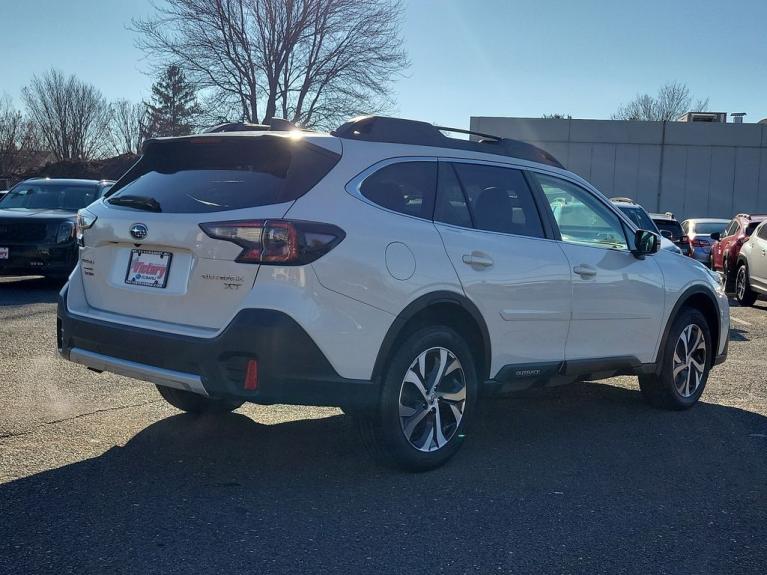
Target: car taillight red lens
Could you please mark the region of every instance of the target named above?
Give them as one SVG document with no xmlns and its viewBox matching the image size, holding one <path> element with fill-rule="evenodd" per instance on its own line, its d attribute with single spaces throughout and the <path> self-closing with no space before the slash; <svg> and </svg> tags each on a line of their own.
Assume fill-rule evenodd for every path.
<svg viewBox="0 0 767 575">
<path fill-rule="evenodd" d="M 244 248 L 235 261 L 242 263 L 277 264 L 284 265 L 303 265 L 314 261 L 329 251 L 344 239 L 346 233 L 336 226 L 322 223 L 290 220 L 273 219 L 275 220 L 244 220 L 204 223 L 199 226 L 209 237 L 234 243 Z"/>
</svg>

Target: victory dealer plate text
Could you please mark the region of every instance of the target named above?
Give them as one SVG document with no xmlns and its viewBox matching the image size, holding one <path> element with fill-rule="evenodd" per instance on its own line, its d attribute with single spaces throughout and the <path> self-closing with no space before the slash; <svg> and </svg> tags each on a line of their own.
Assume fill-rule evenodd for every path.
<svg viewBox="0 0 767 575">
<path fill-rule="evenodd" d="M 125 280 L 126 284 L 136 285 L 159 288 L 165 288 L 167 284 L 170 265 L 172 258 L 172 253 L 163 251 L 132 249 Z"/>
</svg>

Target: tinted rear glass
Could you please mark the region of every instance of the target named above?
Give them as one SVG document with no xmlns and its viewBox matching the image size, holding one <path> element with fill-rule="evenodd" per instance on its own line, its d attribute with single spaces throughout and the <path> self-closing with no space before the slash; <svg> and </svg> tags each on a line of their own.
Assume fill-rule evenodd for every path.
<svg viewBox="0 0 767 575">
<path fill-rule="evenodd" d="M 661 221 L 656 220 L 656 224 L 659 230 L 663 231 L 665 230 L 671 233 L 674 240 L 678 240 L 683 234 L 680 222 L 672 221 Z"/>
<path fill-rule="evenodd" d="M 110 191 L 108 201 L 115 202 L 117 198 L 128 196 L 155 201 L 161 212 L 194 213 L 232 210 L 294 201 L 315 186 L 338 162 L 340 155 L 305 141 L 276 136 L 204 138 L 154 143 L 139 161 Z"/>
<path fill-rule="evenodd" d="M 643 208 L 639 207 L 625 206 L 619 206 L 619 209 L 640 229 L 651 231 L 653 231 L 657 229 L 655 225 Z"/>
<path fill-rule="evenodd" d="M 99 188 L 95 185 L 69 184 L 39 183 L 22 183 L 0 198 L 0 209 L 44 209 L 76 211 L 87 206 L 98 198 Z"/>
<path fill-rule="evenodd" d="M 719 233 L 724 235 L 725 227 L 727 226 L 727 222 L 722 222 L 718 223 L 714 222 L 696 222 L 693 228 L 695 234 L 701 234 L 708 235 L 714 233 Z"/>
<path fill-rule="evenodd" d="M 410 162 L 399 162 L 385 166 L 367 178 L 360 187 L 360 192 L 369 200 L 387 209 L 412 216 L 427 219 L 432 219 L 437 175 L 437 162 L 430 162 L 414 161 Z"/>
</svg>

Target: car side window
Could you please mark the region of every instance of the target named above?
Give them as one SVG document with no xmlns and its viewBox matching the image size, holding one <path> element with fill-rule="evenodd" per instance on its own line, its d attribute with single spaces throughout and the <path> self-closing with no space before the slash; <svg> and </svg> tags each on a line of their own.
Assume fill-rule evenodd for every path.
<svg viewBox="0 0 767 575">
<path fill-rule="evenodd" d="M 564 242 L 606 248 L 627 250 L 628 247 L 623 225 L 620 218 L 589 192 L 581 187 L 560 178 L 534 173 L 534 176 L 540 185 L 546 197 Z"/>
<path fill-rule="evenodd" d="M 532 237 L 544 237 L 543 225 L 530 189 L 521 171 L 516 169 L 481 164 L 454 162 L 453 166 L 468 203 L 468 207 L 476 229 Z"/>
<path fill-rule="evenodd" d="M 684 234 L 688 234 L 690 230 L 690 223 L 687 221 L 686 221 L 681 224 L 682 228 Z"/>
<path fill-rule="evenodd" d="M 738 220 L 733 220 L 730 224 L 725 233 L 724 236 L 725 237 L 733 235 L 739 230 L 739 225 L 737 221 Z"/>
<path fill-rule="evenodd" d="M 439 163 L 437 194 L 434 219 L 439 222 L 469 228 L 473 227 L 472 221 L 467 202 L 452 165 L 444 162 Z"/>
<path fill-rule="evenodd" d="M 431 220 L 433 215 L 435 193 L 437 177 L 437 162 L 411 161 L 413 162 L 399 162 L 387 165 L 366 178 L 360 187 L 361 194 L 370 201 L 380 206 L 393 211 L 412 216 Z"/>
<path fill-rule="evenodd" d="M 762 225 L 758 228 L 756 236 L 760 238 L 760 239 L 767 240 L 767 224 L 766 225 Z"/>
</svg>

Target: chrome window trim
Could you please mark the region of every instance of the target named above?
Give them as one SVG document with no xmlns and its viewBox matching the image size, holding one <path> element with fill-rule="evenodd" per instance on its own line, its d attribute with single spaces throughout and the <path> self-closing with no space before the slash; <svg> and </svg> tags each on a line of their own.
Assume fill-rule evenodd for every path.
<svg viewBox="0 0 767 575">
<path fill-rule="evenodd" d="M 434 156 L 393 156 L 376 162 L 349 180 L 345 186 L 345 191 L 361 201 L 380 210 L 419 221 L 449 226 L 457 229 L 477 232 L 490 233 L 513 237 L 521 237 L 551 241 L 567 242 L 546 237 L 540 238 L 533 236 L 523 236 L 464 227 L 437 221 L 432 218 L 428 219 L 391 210 L 379 205 L 365 197 L 361 192 L 361 185 L 372 174 L 385 167 L 396 163 L 415 162 L 442 162 L 479 164 L 537 173 L 563 180 L 582 189 L 593 197 L 618 218 L 625 225 L 634 232 L 639 229 L 628 217 L 610 202 L 608 198 L 590 183 L 576 174 L 565 170 L 541 165 L 513 158 L 508 161 L 471 158 L 438 154 Z M 595 246 L 584 244 L 570 244 L 599 249 L 604 249 L 626 253 L 631 253 L 629 237 L 625 236 L 627 249 Z"/>
</svg>

